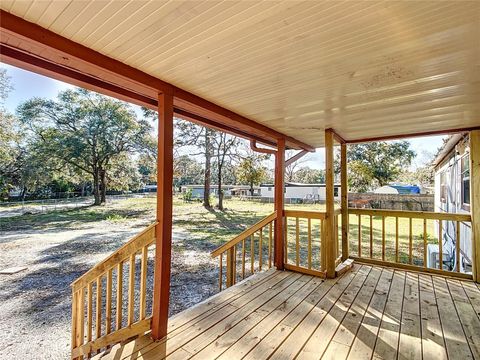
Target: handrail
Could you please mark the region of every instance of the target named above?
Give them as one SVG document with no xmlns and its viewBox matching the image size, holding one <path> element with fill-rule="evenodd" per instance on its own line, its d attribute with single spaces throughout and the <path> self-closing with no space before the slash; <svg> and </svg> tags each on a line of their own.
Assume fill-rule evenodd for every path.
<svg viewBox="0 0 480 360">
<path fill-rule="evenodd" d="M 463 233 L 461 227 L 472 221 L 471 214 L 463 214 L 435 212 L 410 211 L 348 208 L 349 215 L 356 216 L 357 220 L 355 224 L 350 221 L 350 229 L 356 229 L 357 235 L 350 233 L 351 245 L 355 248 L 354 252 L 355 256 L 349 255 L 353 259 L 389 266 L 395 266 L 412 270 L 417 270 L 446 275 L 472 278 L 471 274 L 467 273 L 461 266 L 462 251 L 461 246 Z M 448 253 L 449 258 L 445 258 L 443 234 L 447 231 L 449 222 L 454 224 L 453 230 L 454 246 L 452 253 Z M 437 228 L 432 240 L 427 227 L 436 221 L 435 225 Z M 375 217 L 380 218 L 382 225 L 375 229 L 373 221 Z M 399 219 L 404 219 L 403 223 L 408 228 L 401 230 Z M 387 220 L 394 229 L 387 232 Z M 402 238 L 406 240 L 402 246 L 400 242 Z M 429 247 L 437 244 L 437 249 Z M 377 251 L 373 250 L 377 242 Z M 364 253 L 362 247 L 368 250 Z M 374 252 L 381 253 L 375 256 Z M 429 251 L 434 251 L 432 256 Z M 378 236 L 374 232 L 379 232 Z"/>
<path fill-rule="evenodd" d="M 272 268 L 273 240 L 273 223 L 277 218 L 277 213 L 273 212 L 225 244 L 214 250 L 210 255 L 214 258 L 219 257 L 219 290 L 222 291 L 223 281 L 223 254 L 226 253 L 226 288 L 235 284 L 238 276 L 237 271 L 237 255 L 240 260 L 241 268 L 241 278 L 245 279 L 246 275 L 251 276 L 257 271 L 262 271 L 264 266 L 264 255 L 267 255 L 268 268 Z M 248 259 L 250 265 L 248 270 L 246 264 Z M 265 244 L 265 240 L 267 240 L 267 246 L 264 250 Z M 258 241 L 255 239 L 258 232 Z M 237 253 L 241 247 L 241 253 Z"/>
<path fill-rule="evenodd" d="M 392 210 L 372 209 L 349 208 L 348 211 L 349 214 L 363 215 L 382 216 L 394 217 L 409 218 L 415 218 L 435 220 L 441 220 L 462 221 L 471 222 L 471 214 L 460 214 L 437 212 L 415 211 Z"/>
<path fill-rule="evenodd" d="M 152 244 L 155 240 L 155 227 L 159 223 L 155 222 L 136 235 L 121 247 L 114 252 L 105 259 L 96 265 L 77 279 L 71 284 L 72 290 L 76 291 L 90 282 L 96 279 L 99 275 L 104 273 L 109 269 L 113 267 L 120 262 L 127 259 L 131 254 L 136 252 L 143 248 L 144 246 Z"/>
<path fill-rule="evenodd" d="M 300 218 L 315 219 L 323 220 L 327 217 L 325 212 L 314 211 L 310 210 L 284 210 L 284 215 L 285 217 L 289 217 L 296 218 L 296 217 Z"/>
<path fill-rule="evenodd" d="M 90 356 L 95 351 L 144 333 L 150 329 L 151 316 L 147 312 L 147 292 L 153 291 L 147 287 L 147 277 L 149 264 L 148 259 L 149 248 L 155 243 L 155 228 L 158 223 L 154 223 L 135 236 L 120 248 L 80 277 L 71 284 L 72 290 L 72 358 L 77 359 Z M 139 273 L 136 277 L 137 256 L 138 254 L 140 266 Z M 123 310 L 125 301 L 127 305 L 125 315 Z M 127 296 L 124 302 L 125 291 Z"/>
<path fill-rule="evenodd" d="M 273 213 L 264 218 L 232 239 L 211 252 L 211 256 L 214 258 L 220 255 L 259 230 L 269 223 L 277 218 L 276 212 Z"/>
</svg>

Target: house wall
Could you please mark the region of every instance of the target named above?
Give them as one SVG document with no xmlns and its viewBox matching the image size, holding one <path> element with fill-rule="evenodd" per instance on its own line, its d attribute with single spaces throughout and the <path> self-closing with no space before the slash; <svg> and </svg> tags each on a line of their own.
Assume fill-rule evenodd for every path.
<svg viewBox="0 0 480 360">
<path fill-rule="evenodd" d="M 460 141 L 456 146 L 435 169 L 435 200 L 434 205 L 435 211 L 453 213 L 464 213 L 469 214 L 468 210 L 462 209 L 461 186 L 461 161 L 463 157 L 469 154 L 468 137 Z M 460 247 L 462 255 L 462 267 L 464 262 L 471 263 L 473 257 L 471 225 L 470 223 L 461 223 L 460 228 L 460 238 L 461 240 Z M 456 223 L 451 221 L 443 222 L 444 234 L 444 247 L 453 253 L 455 245 L 456 229 Z M 441 183 L 442 173 L 445 178 L 446 187 L 444 193 L 446 199 L 442 202 L 442 188 Z M 436 236 L 438 236 L 438 226 L 436 226 Z"/>
<path fill-rule="evenodd" d="M 325 201 L 326 197 L 326 188 L 321 186 L 287 186 L 285 192 L 285 199 L 308 199 L 321 201 Z M 261 186 L 261 194 L 262 198 L 273 198 L 274 194 L 274 187 Z M 335 186 L 337 192 L 335 198 L 339 199 L 341 194 L 340 191 L 340 187 Z"/>
</svg>

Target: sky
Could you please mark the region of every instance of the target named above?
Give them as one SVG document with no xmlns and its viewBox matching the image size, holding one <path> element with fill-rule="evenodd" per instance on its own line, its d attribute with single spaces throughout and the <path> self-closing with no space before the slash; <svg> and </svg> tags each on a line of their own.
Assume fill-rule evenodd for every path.
<svg viewBox="0 0 480 360">
<path fill-rule="evenodd" d="M 10 94 L 6 102 L 7 111 L 14 112 L 17 106 L 22 102 L 34 97 L 40 97 L 54 99 L 59 91 L 75 87 L 66 83 L 59 81 L 31 72 L 2 63 L 1 62 L 0 67 L 7 69 L 7 73 L 11 78 L 14 89 Z M 442 138 L 445 136 L 430 136 L 428 137 L 422 137 L 407 139 L 411 144 L 412 149 L 418 154 L 410 167 L 413 169 L 424 165 L 442 144 Z M 325 165 L 324 160 L 324 154 L 322 149 L 317 149 L 317 153 L 308 154 L 301 165 L 316 169 L 323 169 Z M 133 105 L 137 113 L 141 114 L 140 107 Z"/>
</svg>

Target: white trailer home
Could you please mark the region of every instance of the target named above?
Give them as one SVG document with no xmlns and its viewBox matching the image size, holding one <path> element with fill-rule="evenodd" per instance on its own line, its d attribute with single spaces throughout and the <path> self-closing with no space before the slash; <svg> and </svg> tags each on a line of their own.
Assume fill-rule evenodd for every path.
<svg viewBox="0 0 480 360">
<path fill-rule="evenodd" d="M 285 182 L 285 199 L 292 201 L 298 200 L 299 201 L 316 201 L 318 202 L 325 201 L 326 197 L 326 184 L 307 184 L 301 183 Z M 274 184 L 261 184 L 260 186 L 261 198 L 274 198 Z M 339 201 L 340 191 L 340 185 L 335 183 L 334 188 L 334 197 Z"/>
<path fill-rule="evenodd" d="M 451 135 L 434 159 L 435 179 L 435 211 L 451 213 L 466 214 L 470 214 L 470 154 L 468 133 Z M 444 256 L 443 267 L 451 269 L 456 267 L 455 247 L 457 246 L 457 225 L 460 236 L 460 270 L 467 272 L 471 272 L 473 253 L 471 238 L 472 234 L 471 223 L 450 221 L 444 221 L 443 226 L 442 241 Z M 432 263 L 437 255 L 438 247 L 429 245 L 429 258 Z"/>
</svg>

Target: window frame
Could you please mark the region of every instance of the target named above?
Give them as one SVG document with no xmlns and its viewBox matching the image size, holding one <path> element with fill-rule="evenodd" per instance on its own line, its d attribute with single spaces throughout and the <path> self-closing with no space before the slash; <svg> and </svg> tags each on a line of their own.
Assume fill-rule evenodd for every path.
<svg viewBox="0 0 480 360">
<path fill-rule="evenodd" d="M 465 198 L 465 193 L 464 180 L 467 179 L 469 184 L 469 190 L 470 188 L 471 183 L 470 168 L 470 155 L 471 154 L 467 153 L 460 159 L 460 182 L 461 209 L 463 210 L 470 211 L 470 201 L 471 203 L 470 195 L 470 191 L 468 195 L 469 202 L 467 203 L 464 202 Z M 468 177 L 464 177 L 465 173 L 468 173 Z M 466 161 L 466 165 L 465 167 L 465 163 Z"/>
<path fill-rule="evenodd" d="M 440 201 L 442 204 L 446 204 L 447 202 L 447 196 L 446 185 L 447 187 L 446 180 L 446 170 L 444 170 L 440 172 Z"/>
</svg>

